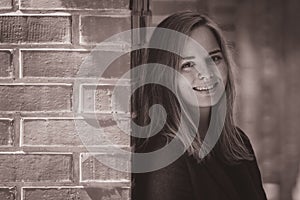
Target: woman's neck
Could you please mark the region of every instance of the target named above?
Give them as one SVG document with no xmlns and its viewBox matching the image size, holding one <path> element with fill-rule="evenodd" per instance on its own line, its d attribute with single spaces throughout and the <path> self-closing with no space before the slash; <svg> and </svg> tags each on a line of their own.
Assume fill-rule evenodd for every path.
<svg viewBox="0 0 300 200">
<path fill-rule="evenodd" d="M 211 107 L 207 107 L 203 108 L 200 108 L 200 119 L 199 123 L 198 130 L 200 134 L 200 135 L 204 137 L 209 127 L 210 119 L 210 117 Z"/>
</svg>

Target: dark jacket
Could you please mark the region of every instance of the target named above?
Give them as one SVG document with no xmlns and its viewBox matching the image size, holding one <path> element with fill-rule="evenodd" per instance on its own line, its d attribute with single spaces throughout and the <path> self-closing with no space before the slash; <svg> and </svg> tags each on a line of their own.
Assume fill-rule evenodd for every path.
<svg viewBox="0 0 300 200">
<path fill-rule="evenodd" d="M 131 174 L 133 178 L 132 195 L 132 200 L 266 200 L 266 196 L 262 184 L 261 176 L 255 156 L 253 161 L 248 161 L 244 160 L 237 164 L 231 165 L 226 164 L 223 162 L 216 156 L 212 156 L 203 163 L 199 164 L 193 157 L 188 155 L 186 151 L 179 159 L 167 166 L 161 169 L 152 172 Z M 163 147 L 166 143 L 166 139 L 161 135 L 150 142 L 152 150 Z M 254 153 L 250 142 L 247 136 L 243 132 L 242 134 L 245 139 L 245 143 L 249 150 Z"/>
</svg>

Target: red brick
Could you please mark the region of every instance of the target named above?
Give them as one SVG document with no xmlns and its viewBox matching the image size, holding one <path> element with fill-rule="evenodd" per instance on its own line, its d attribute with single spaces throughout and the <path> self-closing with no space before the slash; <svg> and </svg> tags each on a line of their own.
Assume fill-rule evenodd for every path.
<svg viewBox="0 0 300 200">
<path fill-rule="evenodd" d="M 92 55 L 90 51 L 77 50 L 79 51 L 53 50 L 21 50 L 22 55 L 23 77 L 61 77 L 65 78 L 70 77 L 70 78 L 75 77 L 100 77 L 99 69 L 101 69 L 101 63 L 103 63 L 103 58 L 111 57 L 115 55 L 116 59 L 106 70 L 101 76 L 107 78 L 121 77 L 124 73 L 130 69 L 130 56 L 128 53 L 120 57 L 119 58 L 120 52 L 104 51 L 97 51 L 97 53 L 93 53 Z M 86 68 L 90 71 L 82 70 Z M 96 56 L 100 54 L 102 56 Z"/>
<path fill-rule="evenodd" d="M 52 10 L 73 9 L 96 9 L 94 10 L 101 9 L 128 9 L 129 7 L 129 0 L 90 0 L 86 1 L 78 0 L 50 0 L 52 1 L 46 0 L 21 0 L 21 9 L 35 9 L 33 10 L 40 9 Z"/>
<path fill-rule="evenodd" d="M 70 43 L 70 39 L 71 31 L 70 29 L 71 25 L 71 18 L 67 16 L 44 16 L 0 16 L 0 27 L 1 31 L 0 36 L 0 42 L 3 43 Z"/>
<path fill-rule="evenodd" d="M 13 121 L 12 119 L 0 119 L 0 146 L 5 145 L 3 146 L 11 145 L 13 144 L 14 134 L 13 136 L 14 132 Z"/>
<path fill-rule="evenodd" d="M 119 17 L 101 16 L 81 16 L 81 43 L 85 44 L 88 43 L 99 43 L 110 37 L 114 35 L 130 29 L 131 27 L 131 23 L 130 16 Z"/>
<path fill-rule="evenodd" d="M 72 87 L 67 85 L 0 85 L 0 102 L 2 102 L 0 106 L 0 111 L 71 111 L 71 103 Z"/>
<path fill-rule="evenodd" d="M 94 86 L 84 85 L 83 88 L 82 94 L 81 100 L 82 98 L 82 103 L 81 107 L 82 107 L 84 112 L 115 112 L 128 113 L 130 107 L 128 102 L 119 98 L 117 100 L 113 100 L 112 98 L 112 94 L 114 90 L 115 86 L 111 85 L 102 85 Z M 124 95 L 129 94 L 130 90 L 130 86 L 117 86 L 125 88 L 117 91 L 125 92 L 124 93 Z M 127 109 L 126 107 L 127 104 Z"/>
<path fill-rule="evenodd" d="M 11 9 L 12 7 L 12 0 L 1 0 L 0 3 L 0 10 L 5 9 Z"/>
<path fill-rule="evenodd" d="M 123 172 L 119 171 L 107 166 L 107 164 L 111 165 L 112 166 L 117 166 L 125 170 L 129 171 L 130 164 L 130 160 L 126 163 L 124 163 L 123 158 L 122 158 L 115 154 L 95 154 L 93 155 L 88 153 L 85 153 L 81 154 L 81 167 L 82 181 L 110 181 L 108 180 L 115 181 L 128 181 L 130 178 L 130 174 L 126 172 Z M 102 160 L 106 161 L 104 162 L 106 163 L 102 163 Z M 125 166 L 120 166 L 123 165 Z"/>
<path fill-rule="evenodd" d="M 3 200 L 16 200 L 16 189 L 15 187 L 13 188 L 0 188 L 0 199 Z"/>
<path fill-rule="evenodd" d="M 79 200 L 108 200 L 106 199 L 115 200 L 128 200 L 129 198 L 129 189 L 125 188 L 118 187 L 114 188 L 72 188 L 65 187 L 61 188 L 25 188 L 23 189 L 24 193 L 23 199 L 26 200 L 38 200 L 36 199 L 43 200 L 69 200 L 74 199 Z"/>
<path fill-rule="evenodd" d="M 44 146 L 55 145 L 64 146 L 97 145 L 111 145 L 109 144 L 118 145 L 130 145 L 130 140 L 129 136 L 125 133 L 118 127 L 116 122 L 112 118 L 112 116 L 102 116 L 97 118 L 100 125 L 103 130 L 103 135 L 99 131 L 95 132 L 97 128 L 93 127 L 83 120 L 77 119 L 75 124 L 74 119 L 24 119 L 23 136 L 23 144 L 27 146 Z M 119 123 L 129 128 L 129 119 L 123 119 L 118 119 Z M 91 136 L 92 131 L 95 133 L 99 133 L 96 138 Z M 129 131 L 127 129 L 127 134 Z"/>
<path fill-rule="evenodd" d="M 4 51 L 6 50 L 2 51 L 1 49 L 0 54 L 0 77 L 10 77 L 12 74 L 12 55 L 10 51 Z"/>
<path fill-rule="evenodd" d="M 29 182 L 46 182 L 50 181 L 55 182 L 68 182 L 72 181 L 72 155 L 61 155 L 31 154 L 0 154 L 0 182 L 18 182 L 22 181 Z"/>
</svg>

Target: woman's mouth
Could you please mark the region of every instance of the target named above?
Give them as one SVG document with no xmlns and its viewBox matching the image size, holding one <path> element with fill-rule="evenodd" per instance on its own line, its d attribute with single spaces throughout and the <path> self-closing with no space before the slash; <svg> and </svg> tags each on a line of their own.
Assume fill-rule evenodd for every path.
<svg viewBox="0 0 300 200">
<path fill-rule="evenodd" d="M 218 84 L 218 82 L 216 82 L 213 84 L 203 86 L 199 86 L 193 87 L 194 90 L 202 92 L 207 92 L 213 90 Z"/>
</svg>

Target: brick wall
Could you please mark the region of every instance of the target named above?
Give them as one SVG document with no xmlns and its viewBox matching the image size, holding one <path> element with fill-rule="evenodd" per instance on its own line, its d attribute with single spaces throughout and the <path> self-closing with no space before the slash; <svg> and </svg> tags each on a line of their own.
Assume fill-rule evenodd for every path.
<svg viewBox="0 0 300 200">
<path fill-rule="evenodd" d="M 107 156 L 107 148 L 113 144 L 125 149 L 129 144 L 129 138 L 117 125 L 112 116 L 112 105 L 111 92 L 118 80 L 130 67 L 130 54 L 125 54 L 114 61 L 105 72 L 99 82 L 89 81 L 92 77 L 97 79 L 97 74 L 87 74 L 83 76 L 79 73 L 81 65 L 84 61 L 96 69 L 102 61 L 96 58 L 86 60 L 93 48 L 108 37 L 121 31 L 130 29 L 131 24 L 130 19 L 129 0 L 23 0 L 0 0 L 0 156 L 0 199 L 17 200 L 52 200 L 80 199 L 84 200 L 99 199 L 129 199 L 130 183 L 130 174 L 116 171 L 106 166 L 94 157 L 95 154 Z M 81 121 L 86 131 L 82 137 L 89 138 L 90 125 L 73 113 L 80 107 L 83 113 L 89 113 L 95 109 L 85 102 L 93 93 L 93 86 L 96 86 L 96 94 L 97 100 L 95 104 L 97 120 L 104 129 L 104 134 L 107 140 L 94 141 L 90 139 L 97 147 L 95 152 L 90 152 L 82 141 L 76 128 L 75 122 Z M 107 55 L 122 51 L 122 45 L 118 43 L 110 43 L 101 48 L 100 53 Z M 113 110 L 122 114 L 121 123 L 127 127 L 129 123 L 128 112 L 122 105 Z M 81 81 L 80 92 L 73 86 L 78 77 Z M 76 98 L 84 99 L 78 103 L 74 103 Z M 128 89 L 126 79 L 122 84 Z M 110 157 L 111 162 L 117 162 L 114 157 Z"/>
</svg>

